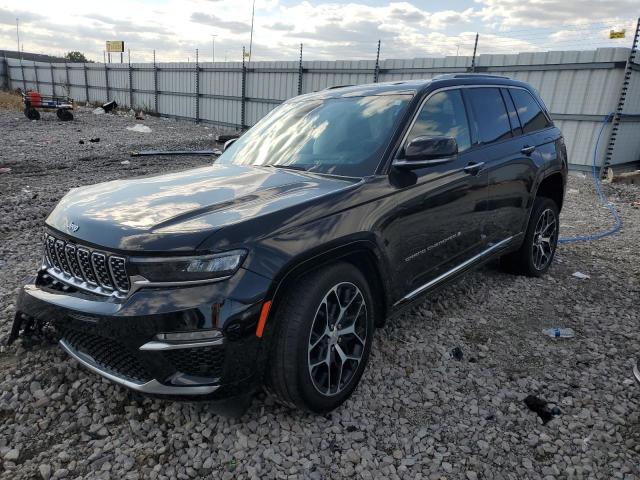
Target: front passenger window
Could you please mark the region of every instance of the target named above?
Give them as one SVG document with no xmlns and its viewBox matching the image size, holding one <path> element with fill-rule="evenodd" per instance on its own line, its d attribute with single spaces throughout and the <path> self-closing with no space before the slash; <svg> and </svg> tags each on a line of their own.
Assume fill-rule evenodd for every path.
<svg viewBox="0 0 640 480">
<path fill-rule="evenodd" d="M 449 90 L 436 93 L 426 101 L 417 117 L 408 137 L 407 143 L 419 136 L 441 136 L 452 137 L 456 139 L 459 153 L 466 150 L 470 147 L 470 134 L 464 105 L 461 94 L 459 90 Z"/>
</svg>

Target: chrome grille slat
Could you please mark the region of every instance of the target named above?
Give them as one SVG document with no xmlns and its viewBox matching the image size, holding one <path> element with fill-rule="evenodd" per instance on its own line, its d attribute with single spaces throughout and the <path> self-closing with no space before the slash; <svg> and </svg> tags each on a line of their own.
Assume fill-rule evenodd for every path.
<svg viewBox="0 0 640 480">
<path fill-rule="evenodd" d="M 55 248 L 56 254 L 62 269 L 66 274 L 71 274 L 65 251 L 65 242 L 59 239 L 55 241 Z"/>
<path fill-rule="evenodd" d="M 115 286 L 119 291 L 123 292 L 127 292 L 130 287 L 129 279 L 126 270 L 126 261 L 124 258 L 111 255 L 108 260 L 109 269 Z"/>
<path fill-rule="evenodd" d="M 90 259 L 91 255 L 88 249 L 81 247 L 77 247 L 77 257 L 80 267 L 87 282 L 92 285 L 97 285 L 97 281 L 91 263 Z"/>
<path fill-rule="evenodd" d="M 113 289 L 113 283 L 109 274 L 107 262 L 106 255 L 100 252 L 93 251 L 91 255 L 91 262 L 97 279 L 100 285 L 105 288 Z"/>
<path fill-rule="evenodd" d="M 50 275 L 60 281 L 84 290 L 105 295 L 115 295 L 126 294 L 130 291 L 131 287 L 126 265 L 126 258 L 116 255 L 111 255 L 105 252 L 98 251 L 46 234 L 44 240 L 45 263 Z"/>
<path fill-rule="evenodd" d="M 65 247 L 65 252 L 68 264 L 73 275 L 80 280 L 84 280 L 77 258 L 76 253 L 77 248 L 74 244 L 67 243 Z"/>
</svg>

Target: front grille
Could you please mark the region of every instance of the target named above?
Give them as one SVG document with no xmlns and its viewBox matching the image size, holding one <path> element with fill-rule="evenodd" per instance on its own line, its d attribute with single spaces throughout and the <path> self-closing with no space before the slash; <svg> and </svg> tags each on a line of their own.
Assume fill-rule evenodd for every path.
<svg viewBox="0 0 640 480">
<path fill-rule="evenodd" d="M 90 249 L 47 234 L 45 238 L 45 255 L 49 265 L 55 270 L 50 273 L 57 279 L 81 289 L 108 295 L 116 291 L 126 293 L 130 290 L 130 284 L 126 266 L 126 258 Z"/>
<path fill-rule="evenodd" d="M 166 358 L 178 371 L 191 375 L 215 378 L 220 377 L 222 373 L 224 358 L 224 348 L 215 346 L 204 347 L 185 349 L 167 350 L 164 354 Z"/>
<path fill-rule="evenodd" d="M 142 382 L 149 381 L 152 377 L 147 370 L 133 354 L 125 347 L 117 341 L 85 332 L 68 329 L 63 329 L 61 333 L 64 340 L 75 349 L 90 356 L 98 365 L 108 371 L 131 380 Z"/>
</svg>

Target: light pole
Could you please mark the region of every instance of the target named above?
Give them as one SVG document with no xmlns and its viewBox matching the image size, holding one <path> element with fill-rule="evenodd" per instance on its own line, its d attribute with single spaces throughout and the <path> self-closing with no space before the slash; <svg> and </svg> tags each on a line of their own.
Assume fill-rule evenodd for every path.
<svg viewBox="0 0 640 480">
<path fill-rule="evenodd" d="M 215 60 L 215 38 L 218 36 L 215 34 L 210 36 L 212 36 L 212 61 L 214 64 Z"/>
</svg>

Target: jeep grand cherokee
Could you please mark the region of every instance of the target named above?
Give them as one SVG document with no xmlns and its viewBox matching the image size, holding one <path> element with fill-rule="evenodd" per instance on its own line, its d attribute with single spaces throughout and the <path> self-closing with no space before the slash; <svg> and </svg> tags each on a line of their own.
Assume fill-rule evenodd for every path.
<svg viewBox="0 0 640 480">
<path fill-rule="evenodd" d="M 178 173 L 104 183 L 70 190 L 47 218 L 42 266 L 20 291 L 12 336 L 37 321 L 54 324 L 61 347 L 85 367 L 117 383 L 147 394 L 213 399 L 245 398 L 263 385 L 283 403 L 320 413 L 336 408 L 354 392 L 367 363 L 376 326 L 469 269 L 497 256 L 512 271 L 536 277 L 547 271 L 554 257 L 567 173 L 567 158 L 563 139 L 536 92 L 528 84 L 502 77 L 479 75 L 445 75 L 432 79 L 336 88 L 297 97 L 281 104 L 227 148 L 215 164 Z"/>
</svg>

